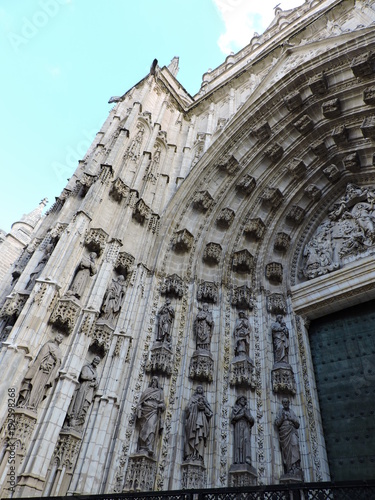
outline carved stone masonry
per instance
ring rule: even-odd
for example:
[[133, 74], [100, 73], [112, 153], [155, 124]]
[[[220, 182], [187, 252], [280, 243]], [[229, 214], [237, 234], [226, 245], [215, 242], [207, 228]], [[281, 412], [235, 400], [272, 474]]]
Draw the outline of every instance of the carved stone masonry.
[[213, 382], [214, 366], [214, 361], [210, 352], [199, 351], [195, 351], [192, 356], [189, 367], [189, 378], [196, 380], [202, 381]]
[[27, 299], [29, 298], [29, 294], [22, 294], [18, 292], [14, 293], [7, 297], [5, 302], [0, 312], [0, 318], [10, 317], [13, 316], [18, 317], [23, 308], [26, 303]]
[[282, 157], [284, 153], [284, 151], [283, 147], [279, 144], [278, 143], [274, 143], [269, 147], [265, 150], [265, 154], [271, 161], [275, 162], [279, 161]]
[[187, 229], [183, 229], [175, 233], [174, 240], [174, 247], [176, 251], [180, 251], [184, 252], [189, 251], [192, 246], [194, 241], [194, 237]]
[[166, 376], [170, 376], [172, 372], [173, 362], [173, 353], [171, 349], [168, 345], [164, 344], [155, 343], [150, 350], [150, 357], [146, 365], [146, 372], [150, 373], [154, 373], [161, 374]]
[[253, 298], [251, 289], [248, 286], [244, 285], [240, 287], [234, 288], [232, 293], [231, 304], [238, 309], [247, 309], [251, 310], [254, 306]]
[[213, 202], [213, 198], [212, 197], [208, 191], [201, 191], [196, 193], [193, 199], [193, 206], [198, 210], [202, 211], [206, 211], [209, 209]]
[[37, 419], [36, 413], [34, 411], [23, 408], [15, 408], [14, 417], [12, 420], [7, 419], [2, 429], [1, 443], [6, 446], [6, 453], [15, 447], [16, 454], [23, 458], [25, 454], [33, 432]]
[[198, 464], [186, 463], [181, 464], [182, 474], [182, 489], [200, 489], [206, 487], [206, 468], [202, 465]]
[[294, 178], [299, 179], [303, 178], [306, 174], [307, 168], [305, 164], [302, 159], [298, 158], [294, 158], [288, 165], [288, 171], [292, 174]]
[[177, 298], [182, 298], [184, 291], [184, 285], [182, 279], [176, 274], [171, 275], [165, 278], [163, 283], [161, 286], [161, 294], [168, 296], [173, 296]]
[[325, 157], [328, 153], [328, 150], [325, 144], [324, 140], [320, 141], [318, 141], [311, 145], [311, 149], [313, 153], [317, 156], [321, 157]]
[[272, 262], [268, 264], [267, 263], [265, 271], [266, 277], [269, 281], [272, 281], [278, 283], [282, 283], [283, 279], [283, 267], [281, 263]]
[[152, 458], [143, 454], [135, 455], [130, 456], [126, 473], [124, 488], [123, 492], [130, 491], [153, 491], [157, 467], [157, 462]]
[[143, 224], [145, 220], [149, 218], [151, 214], [151, 208], [145, 203], [143, 199], [139, 199], [135, 205], [133, 211], [133, 217], [138, 223]]
[[253, 129], [253, 132], [259, 142], [263, 142], [267, 140], [271, 135], [271, 129], [268, 123], [268, 122], [265, 121], [260, 124], [257, 128]]
[[72, 472], [77, 458], [81, 443], [81, 436], [73, 431], [68, 432], [62, 431], [60, 434], [59, 439], [56, 445], [52, 459], [52, 461], [58, 461], [59, 467], [67, 469], [67, 472]]
[[296, 394], [296, 385], [292, 368], [287, 366], [283, 367], [274, 368], [271, 373], [271, 377], [272, 387], [274, 393], [284, 393], [294, 395]]
[[360, 127], [363, 135], [365, 138], [369, 138], [374, 139], [375, 137], [375, 116], [369, 116], [371, 117], [366, 117], [363, 121]]
[[255, 189], [256, 185], [256, 181], [251, 175], [247, 174], [241, 179], [240, 180], [236, 186], [237, 190], [244, 192], [247, 194], [249, 194]]
[[101, 164], [100, 166], [101, 170], [99, 176], [102, 182], [108, 184], [109, 180], [112, 178], [113, 174], [113, 169], [112, 165], [106, 164]]
[[51, 315], [49, 322], [55, 326], [58, 329], [66, 333], [66, 334], [70, 334], [72, 331], [76, 322], [80, 309], [79, 305], [74, 299], [70, 298], [61, 298], [57, 303]]
[[244, 311], [239, 311], [239, 317], [236, 322], [233, 334], [234, 340], [234, 357], [231, 364], [231, 373], [230, 384], [236, 386], [245, 386], [255, 388], [255, 382], [253, 378], [254, 362], [249, 356], [250, 342], [250, 337], [251, 329], [249, 320]]
[[271, 375], [273, 392], [278, 393], [289, 393], [293, 395], [296, 393], [296, 386], [293, 371], [289, 363], [289, 331], [283, 319], [282, 315], [276, 315], [276, 321], [273, 322], [271, 326], [274, 356], [274, 363]]
[[214, 362], [210, 350], [211, 340], [214, 328], [214, 322], [212, 314], [206, 302], [203, 306], [199, 306], [199, 310], [196, 316], [193, 327], [193, 331], [196, 344], [196, 349], [194, 352], [190, 361], [189, 370], [189, 377], [193, 379], [212, 382], [213, 378]]
[[281, 232], [277, 232], [274, 244], [274, 249], [281, 251], [286, 251], [289, 247], [291, 241], [291, 237], [287, 233]]
[[286, 215], [286, 219], [298, 225], [302, 222], [304, 218], [306, 213], [304, 209], [301, 207], [297, 205], [292, 205], [292, 207], [288, 213]]
[[293, 111], [300, 108], [302, 105], [302, 97], [299, 91], [296, 91], [291, 93], [284, 98], [285, 105], [286, 105], [289, 111]]
[[361, 167], [360, 158], [357, 152], [352, 152], [343, 158], [343, 165], [345, 169], [350, 171], [353, 173], [357, 173], [360, 171]]
[[90, 346], [93, 350], [97, 352], [101, 357], [104, 357], [108, 351], [110, 347], [113, 334], [114, 328], [105, 322], [103, 322], [99, 319], [94, 328], [92, 334], [92, 340]]
[[317, 186], [313, 184], [309, 184], [304, 190], [305, 194], [312, 200], [315, 202], [316, 201], [317, 201], [321, 198], [322, 194], [321, 189], [320, 190]]
[[265, 230], [265, 225], [261, 218], [256, 218], [254, 219], [250, 219], [244, 228], [244, 233], [249, 236], [253, 237], [257, 240], [259, 240], [263, 237]]
[[296, 128], [298, 132], [304, 135], [308, 134], [309, 132], [313, 130], [314, 126], [314, 123], [311, 118], [307, 115], [303, 115], [299, 120], [293, 123], [294, 127]]
[[203, 281], [205, 282], [201, 282], [198, 286], [197, 293], [197, 300], [201, 302], [206, 302], [217, 303], [218, 301], [218, 287], [215, 283], [211, 282], [209, 282]]
[[375, 71], [375, 54], [371, 52], [361, 54], [361, 55], [353, 59], [350, 65], [352, 71], [355, 77], [360, 78], [372, 75]]
[[214, 264], [218, 264], [220, 261], [222, 252], [222, 248], [219, 244], [211, 242], [206, 245], [203, 256], [203, 260], [206, 262]]
[[375, 105], [375, 86], [370, 86], [372, 87], [367, 87], [363, 92], [363, 99], [365, 103], [366, 104], [371, 105]]
[[94, 183], [97, 179], [97, 175], [92, 175], [84, 172], [81, 179], [77, 180], [77, 186], [80, 191], [81, 189], [81, 193], [84, 197], [86, 195], [89, 189]]
[[232, 209], [228, 208], [223, 208], [219, 214], [216, 219], [216, 224], [219, 226], [228, 228], [231, 224], [233, 222], [235, 215], [235, 213]]
[[333, 130], [331, 135], [337, 146], [338, 145], [346, 144], [348, 140], [348, 130], [344, 124], [343, 124], [336, 126]]
[[339, 169], [336, 165], [332, 164], [323, 169], [323, 171], [324, 175], [332, 182], [336, 182], [341, 177], [341, 173]]
[[128, 197], [130, 192], [130, 188], [118, 177], [113, 181], [111, 189], [109, 193], [110, 195], [115, 201], [120, 202]]
[[226, 171], [229, 175], [233, 175], [239, 168], [239, 163], [237, 159], [232, 155], [227, 159], [223, 161], [225, 162], [219, 164], [218, 167], [222, 170]]
[[85, 245], [90, 252], [95, 252], [98, 256], [104, 251], [108, 235], [104, 230], [100, 228], [93, 228], [89, 230], [87, 235], [85, 239]]
[[328, 83], [325, 75], [324, 72], [322, 72], [317, 74], [310, 78], [309, 82], [309, 86], [311, 91], [314, 95], [319, 95], [323, 94], [327, 91], [328, 87]]
[[331, 118], [335, 118], [341, 115], [341, 107], [339, 98], [335, 98], [330, 100], [323, 103], [322, 106], [322, 112], [325, 117], [331, 119]]
[[234, 253], [233, 256], [232, 266], [235, 271], [238, 272], [251, 272], [251, 271], [254, 267], [254, 258], [251, 254], [246, 248], [242, 250]]
[[131, 255], [125, 252], [120, 252], [115, 263], [114, 267], [117, 272], [121, 274], [126, 278], [130, 275], [131, 272], [134, 264], [135, 258]]
[[283, 196], [279, 189], [277, 188], [266, 187], [262, 195], [262, 201], [267, 204], [271, 206], [273, 208], [277, 208], [281, 203], [283, 199]]
[[279, 314], [284, 315], [286, 314], [287, 310], [286, 300], [283, 294], [275, 293], [273, 294], [268, 294], [266, 300], [266, 307], [268, 312], [277, 315]]

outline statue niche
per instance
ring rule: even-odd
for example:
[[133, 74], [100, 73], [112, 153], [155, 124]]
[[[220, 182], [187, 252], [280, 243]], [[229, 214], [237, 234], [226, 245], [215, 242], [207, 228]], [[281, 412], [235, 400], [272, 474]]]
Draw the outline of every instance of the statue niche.
[[83, 257], [80, 263], [76, 269], [74, 276], [66, 295], [75, 297], [80, 300], [83, 295], [91, 277], [97, 273], [95, 262], [97, 258], [97, 254], [95, 252], [91, 252], [88, 257]]
[[111, 283], [107, 289], [103, 301], [99, 317], [101, 321], [104, 321], [114, 325], [116, 321], [124, 301], [125, 295], [125, 279], [123, 275], [119, 275], [117, 278], [113, 278]]
[[59, 369], [61, 365], [62, 353], [59, 347], [63, 339], [62, 335], [58, 334], [55, 339], [47, 342], [43, 345], [31, 366], [28, 370], [22, 382], [17, 403], [17, 407], [30, 409], [36, 411], [43, 399], [45, 399], [48, 389], [52, 387], [57, 378]]
[[231, 364], [231, 377], [230, 384], [238, 386], [244, 385], [246, 386], [255, 387], [253, 376], [254, 364], [252, 360], [249, 356], [250, 338], [251, 329], [249, 320], [244, 311], [239, 311], [239, 317], [236, 321], [235, 327], [233, 332], [234, 342], [234, 352], [235, 356]]
[[51, 255], [53, 250], [53, 246], [52, 244], [48, 244], [45, 249], [42, 257], [35, 268], [30, 274], [29, 282], [27, 283], [26, 288], [27, 291], [31, 291], [33, 288], [37, 279], [38, 279], [41, 274]]
[[100, 356], [95, 356], [91, 364], [84, 365], [82, 369], [78, 380], [79, 384], [74, 393], [67, 412], [66, 421], [66, 427], [80, 431], [84, 426], [88, 410], [93, 400], [94, 395], [98, 385], [97, 376], [97, 367], [100, 361]]
[[296, 393], [296, 387], [293, 370], [289, 363], [289, 331], [283, 319], [283, 315], [277, 315], [276, 320], [272, 323], [271, 328], [274, 357], [274, 363], [272, 371], [272, 384], [273, 392], [277, 393], [280, 392], [289, 393], [293, 395]]
[[150, 350], [150, 358], [146, 366], [146, 371], [151, 372], [164, 374], [170, 376], [172, 372], [172, 363], [173, 359], [172, 344], [172, 330], [175, 312], [171, 304], [171, 300], [167, 298], [164, 305], [158, 310], [156, 325], [156, 339]]
[[194, 322], [193, 330], [196, 343], [196, 349], [193, 354], [190, 362], [189, 371], [189, 377], [198, 380], [205, 380], [211, 382], [213, 379], [214, 362], [210, 350], [211, 340], [214, 327], [214, 322], [212, 313], [209, 311], [208, 304], [204, 303], [199, 309], [198, 313]]
[[251, 464], [251, 431], [255, 421], [248, 406], [247, 398], [244, 396], [239, 396], [232, 410], [231, 418], [231, 422], [234, 428], [233, 441], [233, 463], [229, 471], [229, 482], [232, 487], [255, 485], [257, 481], [257, 473], [255, 469]]

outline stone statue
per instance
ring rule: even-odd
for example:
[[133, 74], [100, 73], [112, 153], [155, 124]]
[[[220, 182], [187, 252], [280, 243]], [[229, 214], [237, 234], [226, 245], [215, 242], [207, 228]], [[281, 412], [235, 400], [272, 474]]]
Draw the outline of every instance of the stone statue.
[[67, 412], [66, 420], [69, 427], [82, 427], [85, 423], [86, 416], [93, 399], [95, 391], [98, 385], [97, 378], [97, 372], [96, 368], [100, 361], [100, 356], [95, 356], [91, 364], [83, 366], [79, 378], [79, 384], [75, 391]]
[[159, 311], [158, 314], [157, 335], [156, 338], [157, 342], [167, 343], [170, 347], [171, 343], [171, 331], [174, 318], [175, 314], [174, 310], [171, 305], [170, 306], [171, 302], [168, 298], [165, 303]]
[[204, 451], [209, 433], [209, 422], [213, 414], [209, 404], [204, 394], [203, 387], [198, 385], [195, 392], [192, 396], [185, 410], [186, 415], [185, 428], [184, 460], [189, 461], [197, 461], [203, 464], [204, 455]]
[[194, 325], [194, 332], [196, 340], [196, 350], [203, 350], [210, 351], [210, 346], [211, 340], [214, 324], [212, 313], [208, 309], [208, 304], [205, 303], [198, 313], [195, 320]]
[[248, 356], [249, 354], [250, 331], [251, 331], [249, 320], [244, 311], [239, 311], [239, 317], [236, 322], [234, 330], [235, 346], [235, 356], [245, 355]]
[[79, 299], [81, 298], [83, 294], [88, 283], [90, 277], [96, 274], [97, 270], [96, 271], [95, 261], [98, 255], [94, 252], [90, 252], [89, 257], [84, 257], [77, 268], [72, 282], [66, 295], [72, 295]]
[[244, 396], [239, 396], [232, 410], [231, 422], [234, 426], [234, 451], [233, 464], [247, 464], [251, 465], [251, 429], [254, 424], [254, 419], [250, 412], [247, 403], [247, 398]]
[[44, 254], [39, 262], [35, 268], [30, 275], [30, 278], [28, 283], [26, 287], [26, 290], [32, 290], [35, 284], [36, 280], [41, 274], [53, 250], [53, 244], [48, 244], [45, 249]]
[[276, 321], [272, 323], [271, 328], [273, 341], [274, 355], [274, 360], [275, 364], [282, 363], [289, 364], [288, 356], [289, 350], [289, 332], [283, 319], [282, 315], [276, 315]]
[[275, 425], [278, 429], [280, 446], [282, 454], [282, 458], [284, 466], [285, 475], [301, 477], [302, 473], [300, 461], [299, 439], [297, 430], [300, 425], [295, 413], [290, 408], [289, 399], [285, 398], [282, 401], [282, 405], [277, 414], [275, 421]]
[[43, 399], [45, 398], [47, 391], [53, 384], [58, 375], [58, 372], [61, 364], [62, 354], [59, 346], [63, 339], [62, 335], [58, 334], [55, 339], [47, 342], [43, 345], [34, 361], [28, 370], [22, 383], [17, 404], [18, 407], [24, 407], [36, 410]]
[[163, 430], [163, 424], [161, 415], [165, 410], [164, 395], [163, 391], [159, 386], [158, 377], [153, 376], [149, 386], [142, 394], [139, 401], [137, 409], [137, 421], [140, 428], [138, 443], [138, 452], [145, 452], [150, 456], [154, 455], [155, 437]]
[[117, 279], [115, 278], [113, 279], [104, 296], [103, 302], [101, 308], [101, 312], [100, 317], [105, 320], [109, 321], [111, 323], [115, 321], [116, 317], [120, 311], [125, 297], [125, 279], [123, 275], [119, 275]]

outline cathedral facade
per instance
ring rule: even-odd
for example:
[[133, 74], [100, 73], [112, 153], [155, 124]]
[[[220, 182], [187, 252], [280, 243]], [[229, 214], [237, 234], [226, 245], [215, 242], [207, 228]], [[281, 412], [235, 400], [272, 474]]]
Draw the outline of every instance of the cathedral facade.
[[352, 479], [374, 479], [375, 436], [374, 403], [375, 345], [373, 303], [375, 296], [375, 11], [373, 0], [308, 0], [290, 12], [276, 8], [274, 20], [262, 36], [255, 36], [242, 51], [228, 56], [221, 66], [204, 74], [200, 91], [192, 98], [177, 80], [178, 58], [161, 68], [155, 59], [147, 76], [121, 97], [113, 97], [109, 116], [63, 191], [33, 234], [30, 242], [1, 283], [1, 334], [0, 479], [1, 497], [20, 497], [250, 486]]

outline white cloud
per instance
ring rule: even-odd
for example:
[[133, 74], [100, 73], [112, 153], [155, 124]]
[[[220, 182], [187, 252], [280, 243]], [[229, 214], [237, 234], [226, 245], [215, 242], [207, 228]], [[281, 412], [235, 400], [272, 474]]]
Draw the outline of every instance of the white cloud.
[[260, 35], [270, 24], [274, 18], [274, 8], [278, 5], [283, 10], [287, 10], [303, 4], [305, 0], [213, 0], [221, 15], [224, 21], [226, 30], [220, 37], [218, 41], [218, 45], [223, 53], [228, 55], [231, 51], [236, 52], [248, 44], [256, 31]]

